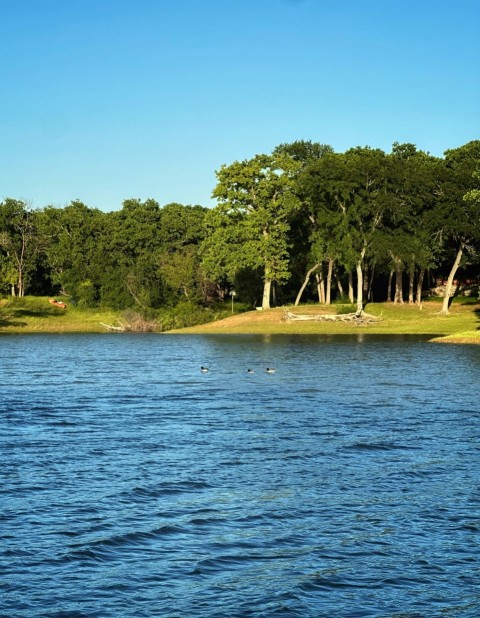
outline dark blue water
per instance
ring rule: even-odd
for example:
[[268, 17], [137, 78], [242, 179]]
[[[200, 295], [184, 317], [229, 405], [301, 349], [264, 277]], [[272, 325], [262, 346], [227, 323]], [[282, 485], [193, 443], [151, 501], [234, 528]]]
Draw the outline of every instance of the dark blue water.
[[[300, 337], [268, 337], [83, 335], [1, 337], [0, 436], [0, 570], [0, 616], [9, 618], [24, 617], [305, 617], [476, 617], [480, 615], [480, 347], [435, 345], [418, 341]], [[276, 374], [266, 375], [265, 367], [276, 366]], [[201, 374], [200, 365], [210, 366], [210, 373]]]

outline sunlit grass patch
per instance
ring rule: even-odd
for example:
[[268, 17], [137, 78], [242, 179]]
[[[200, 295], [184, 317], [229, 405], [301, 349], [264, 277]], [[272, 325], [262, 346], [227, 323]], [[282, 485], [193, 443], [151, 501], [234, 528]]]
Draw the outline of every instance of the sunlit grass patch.
[[452, 335], [437, 338], [432, 341], [440, 343], [465, 344], [480, 344], [480, 330], [474, 330], [468, 331], [458, 332]]
[[[231, 315], [226, 311], [209, 311], [194, 322], [208, 322], [187, 328], [178, 328], [186, 323], [180, 310], [164, 314], [158, 312], [159, 330], [176, 329], [169, 331], [177, 333], [246, 334], [350, 335], [360, 333], [378, 335], [419, 335], [433, 339], [450, 337], [449, 341], [468, 343], [480, 343], [480, 304], [453, 302], [450, 315], [444, 316], [439, 314], [441, 303], [436, 301], [428, 301], [419, 306], [406, 304], [382, 303], [369, 303], [366, 309], [369, 314], [380, 317], [380, 321], [363, 325], [341, 322], [295, 321], [285, 321], [285, 308], [281, 307], [265, 311], [249, 311]], [[122, 319], [123, 313], [101, 308], [89, 309], [76, 307], [67, 301], [67, 309], [62, 309], [50, 304], [48, 297], [27, 297], [20, 299], [4, 299], [0, 301], [0, 333], [85, 333], [108, 332], [102, 324], [117, 325]], [[333, 305], [329, 306], [308, 304], [297, 307], [286, 307], [291, 311], [302, 314], [335, 313], [349, 312], [351, 305]]]
[[[367, 306], [368, 313], [381, 318], [381, 321], [362, 326], [343, 322], [283, 321], [284, 309], [278, 308], [265, 311], [255, 311], [232, 317], [213, 323], [193, 327], [175, 332], [190, 333], [275, 334], [297, 334], [346, 335], [362, 333], [376, 335], [420, 335], [433, 338], [451, 335], [460, 332], [474, 332], [480, 322], [480, 305], [467, 305], [453, 304], [450, 315], [444, 316], [439, 314], [441, 304], [437, 302], [426, 302], [420, 307], [415, 305], [387, 303], [372, 303]], [[292, 312], [305, 314], [326, 313], [336, 313], [339, 307], [334, 305], [328, 307], [308, 304], [297, 307], [288, 307]]]
[[101, 322], [110, 323], [116, 319], [116, 313], [110, 310], [92, 309], [80, 309], [70, 304], [67, 299], [67, 308], [63, 309], [49, 304], [49, 297], [28, 297], [3, 299], [0, 303], [0, 333], [56, 333], [79, 332], [104, 332], [105, 328], [101, 326]]

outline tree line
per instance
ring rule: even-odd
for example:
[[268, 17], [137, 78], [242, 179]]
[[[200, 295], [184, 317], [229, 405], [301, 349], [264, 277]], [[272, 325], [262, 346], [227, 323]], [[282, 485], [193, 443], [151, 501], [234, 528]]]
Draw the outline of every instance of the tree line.
[[50, 206], [34, 210], [21, 200], [6, 197], [0, 204], [0, 292], [14, 296], [66, 294], [80, 306], [103, 306], [119, 309], [134, 307], [151, 310], [185, 301], [199, 306], [225, 299], [234, 291], [246, 304], [268, 308], [273, 304], [317, 300], [328, 305], [335, 297], [347, 300], [361, 310], [370, 299], [420, 304], [423, 292], [437, 276], [446, 280], [443, 312], [447, 312], [458, 268], [466, 268], [473, 283], [477, 283], [478, 253], [480, 242], [480, 139], [444, 153], [444, 157], [435, 157], [410, 144], [394, 144], [390, 153], [368, 147], [356, 147], [339, 154], [327, 145], [304, 140], [277, 146], [273, 152], [223, 166], [216, 172], [217, 183], [212, 193], [218, 204], [212, 208], [171, 203], [161, 207], [156, 200], [127, 199], [119, 211], [105, 212], [76, 200], [62, 208]]

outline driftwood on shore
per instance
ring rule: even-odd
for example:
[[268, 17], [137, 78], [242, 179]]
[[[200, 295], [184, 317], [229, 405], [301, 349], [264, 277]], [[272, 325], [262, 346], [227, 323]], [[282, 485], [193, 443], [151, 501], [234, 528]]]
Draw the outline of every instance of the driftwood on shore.
[[364, 325], [381, 321], [381, 317], [374, 316], [363, 311], [344, 314], [297, 314], [285, 309], [283, 321], [305, 321], [328, 322], [349, 322], [355, 325]]
[[135, 312], [124, 312], [123, 321], [117, 320], [117, 325], [115, 325], [100, 323], [105, 329], [115, 332], [151, 332], [155, 331], [158, 325], [157, 321], [148, 319], [144, 317], [140, 314]]
[[116, 332], [125, 332], [126, 330], [125, 325], [117, 326], [106, 324], [101, 322], [100, 324], [106, 328], [108, 330]]

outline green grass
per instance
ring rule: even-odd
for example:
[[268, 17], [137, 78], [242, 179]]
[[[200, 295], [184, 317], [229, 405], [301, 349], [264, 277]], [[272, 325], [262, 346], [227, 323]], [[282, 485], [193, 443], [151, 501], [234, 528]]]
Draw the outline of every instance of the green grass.
[[[284, 310], [280, 308], [264, 311], [254, 311], [239, 313], [217, 321], [172, 331], [178, 333], [243, 334], [310, 334], [343, 335], [362, 333], [376, 335], [423, 335], [433, 340], [460, 343], [480, 343], [480, 304], [455, 300], [447, 317], [439, 315], [441, 302], [435, 300], [423, 303], [421, 311], [418, 306], [370, 303], [366, 309], [368, 313], [383, 318], [379, 322], [362, 326], [339, 322], [283, 322]], [[20, 299], [0, 299], [0, 333], [96, 333], [107, 332], [101, 323], [116, 324], [122, 313], [104, 309], [82, 309], [69, 305], [66, 310], [49, 305], [47, 297], [27, 297]], [[293, 312], [314, 314], [323, 312], [340, 313], [350, 310], [351, 306], [333, 305], [329, 307], [310, 304], [295, 308], [289, 307]], [[212, 312], [212, 317], [220, 314]]]
[[472, 331], [458, 332], [452, 335], [441, 337], [437, 339], [433, 339], [433, 341], [443, 343], [466, 344], [480, 344], [480, 330], [474, 330]]
[[[338, 335], [365, 333], [379, 335], [421, 335], [434, 339], [448, 336], [452, 337], [461, 333], [464, 340], [468, 339], [468, 342], [480, 342], [480, 304], [465, 304], [454, 302], [449, 315], [445, 316], [438, 315], [442, 304], [438, 302], [423, 303], [421, 311], [418, 306], [386, 304], [369, 304], [366, 309], [368, 313], [383, 318], [379, 322], [363, 326], [340, 322], [315, 322], [311, 321], [301, 322], [282, 322], [283, 309], [275, 309], [263, 312], [252, 312], [210, 324], [185, 329], [177, 332], [192, 333], [278, 334], [315, 334]], [[340, 307], [333, 306], [327, 309], [319, 306], [307, 305], [290, 309], [297, 313], [318, 313], [322, 312], [341, 313]]]
[[61, 309], [50, 304], [47, 297], [34, 297], [29, 296], [22, 298], [11, 298], [0, 300], [0, 333], [90, 333], [107, 331], [100, 323], [115, 324], [118, 314], [110, 310], [94, 309], [80, 309], [67, 303], [67, 309]]

